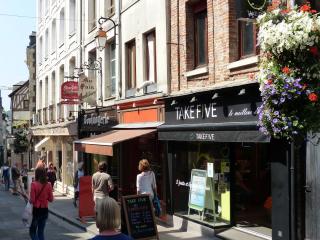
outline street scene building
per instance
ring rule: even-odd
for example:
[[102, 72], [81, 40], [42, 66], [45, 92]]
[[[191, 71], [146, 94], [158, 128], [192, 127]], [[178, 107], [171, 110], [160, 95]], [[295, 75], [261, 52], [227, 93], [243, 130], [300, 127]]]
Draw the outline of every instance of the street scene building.
[[[204, 0], [87, 0], [83, 1], [69, 0], [52, 1], [36, 0], [36, 29], [30, 34], [26, 54], [26, 62], [29, 73], [28, 80], [11, 86], [11, 115], [7, 117], [0, 102], [2, 117], [0, 121], [0, 166], [9, 161], [10, 167], [18, 163], [18, 168], [29, 168], [27, 194], [36, 168], [44, 168], [57, 176], [52, 183], [54, 201], [48, 208], [50, 213], [94, 235], [98, 234], [94, 223], [98, 219], [100, 198], [95, 191], [96, 176], [104, 172], [108, 173], [107, 195], [116, 200], [121, 209], [121, 231], [136, 239], [181, 239], [185, 238], [204, 239], [319, 239], [320, 212], [316, 210], [320, 171], [319, 163], [319, 112], [318, 93], [320, 34], [319, 3], [315, 1], [220, 0], [216, 1]], [[147, 173], [150, 167], [152, 175], [149, 191], [139, 191], [139, 178]], [[5, 131], [11, 119], [11, 133]], [[140, 166], [147, 160], [145, 169]]]

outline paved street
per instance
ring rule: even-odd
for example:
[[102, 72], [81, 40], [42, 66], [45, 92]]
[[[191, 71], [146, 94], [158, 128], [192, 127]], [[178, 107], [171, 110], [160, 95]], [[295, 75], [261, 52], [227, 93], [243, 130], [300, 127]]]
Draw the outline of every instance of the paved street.
[[[28, 228], [24, 227], [21, 220], [21, 215], [23, 211], [24, 207], [24, 201], [19, 197], [11, 195], [12, 194], [8, 192], [4, 192], [3, 185], [0, 185], [0, 239], [5, 240], [30, 239], [28, 232]], [[77, 228], [51, 215], [48, 220], [45, 231], [46, 240], [66, 240], [87, 239], [93, 236], [88, 233], [84, 232]]]

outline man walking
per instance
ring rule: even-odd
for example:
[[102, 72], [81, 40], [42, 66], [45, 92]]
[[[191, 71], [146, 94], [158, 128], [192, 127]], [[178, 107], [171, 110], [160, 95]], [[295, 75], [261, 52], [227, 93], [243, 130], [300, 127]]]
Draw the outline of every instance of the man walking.
[[111, 177], [107, 172], [107, 163], [104, 161], [98, 163], [98, 171], [93, 175], [92, 180], [92, 190], [95, 204], [97, 203], [97, 199], [102, 199], [108, 196], [109, 196], [109, 192], [113, 190], [114, 187], [113, 184]]

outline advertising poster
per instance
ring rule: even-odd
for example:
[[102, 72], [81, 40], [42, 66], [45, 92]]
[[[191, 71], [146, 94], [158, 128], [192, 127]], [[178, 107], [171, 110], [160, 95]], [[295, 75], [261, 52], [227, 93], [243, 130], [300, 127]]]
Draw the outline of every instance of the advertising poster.
[[193, 169], [191, 173], [191, 183], [189, 195], [189, 208], [201, 211], [204, 209], [205, 201], [206, 187], [207, 171], [205, 170]]

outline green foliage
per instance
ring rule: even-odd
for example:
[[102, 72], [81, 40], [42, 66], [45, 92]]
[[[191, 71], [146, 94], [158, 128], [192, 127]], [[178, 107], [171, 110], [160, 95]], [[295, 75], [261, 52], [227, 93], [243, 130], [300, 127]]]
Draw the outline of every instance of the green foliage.
[[28, 149], [28, 144], [29, 144], [27, 139], [27, 135], [26, 131], [22, 128], [21, 128], [17, 130], [17, 131], [14, 135], [14, 153], [16, 153], [17, 154], [26, 152]]

